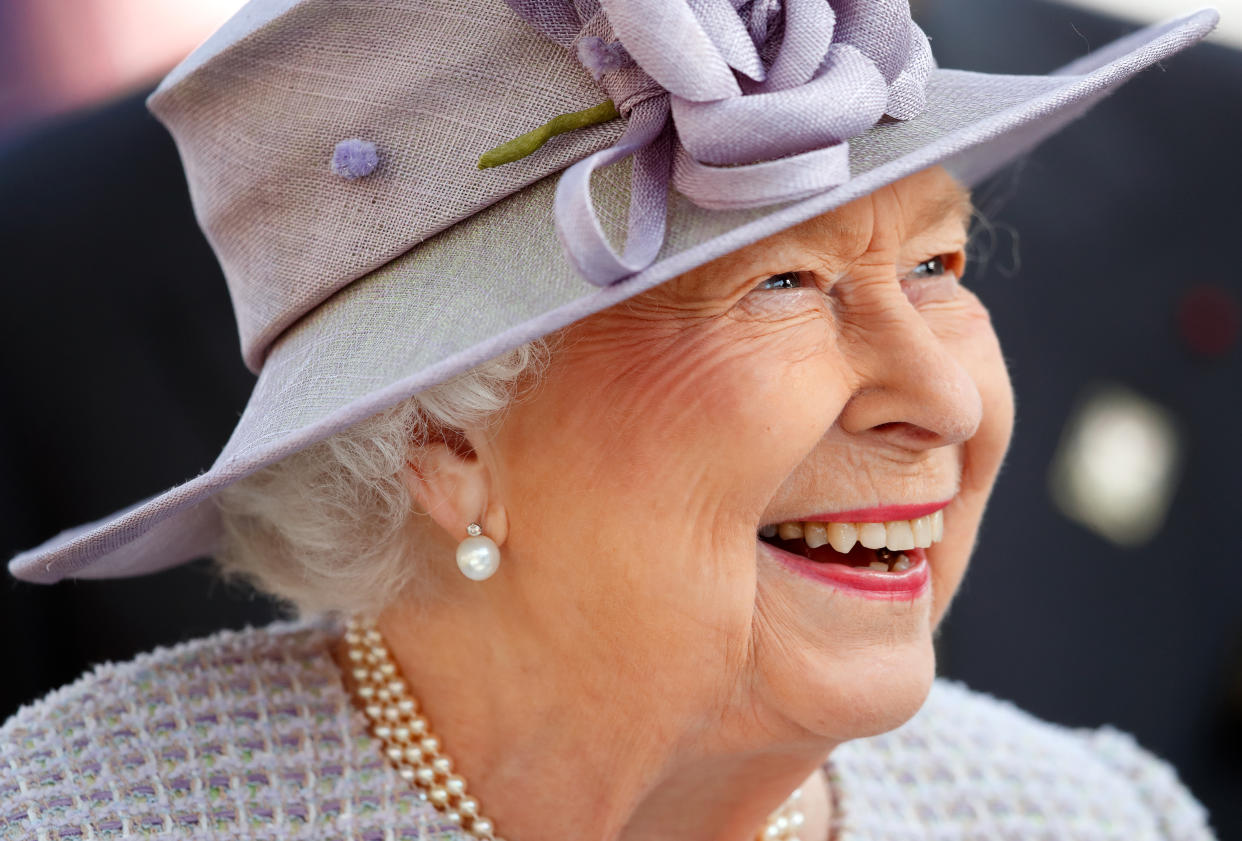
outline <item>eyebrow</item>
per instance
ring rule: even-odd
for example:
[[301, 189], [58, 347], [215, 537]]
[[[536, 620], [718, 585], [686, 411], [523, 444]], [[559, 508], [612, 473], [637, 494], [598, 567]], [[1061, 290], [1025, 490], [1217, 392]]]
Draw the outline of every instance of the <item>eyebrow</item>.
[[915, 232], [921, 232], [947, 218], [957, 217], [967, 229], [975, 210], [969, 190], [956, 183], [952, 192], [923, 207], [917, 215], [911, 229]]

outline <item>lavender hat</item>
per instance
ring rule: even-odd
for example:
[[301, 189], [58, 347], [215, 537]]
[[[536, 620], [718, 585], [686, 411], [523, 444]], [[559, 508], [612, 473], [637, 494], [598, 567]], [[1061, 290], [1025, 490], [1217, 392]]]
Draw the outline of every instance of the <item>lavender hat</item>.
[[938, 68], [905, 0], [395, 0], [381, 3], [330, 0], [253, 0], [164, 80], [148, 104], [174, 135], [184, 164], [196, 213], [224, 269], [236, 311], [244, 359], [259, 376], [248, 406], [216, 464], [196, 478], [99, 522], [73, 529], [10, 561], [17, 578], [48, 583], [67, 577], [120, 577], [155, 571], [213, 552], [220, 532], [213, 495], [228, 484], [469, 368], [704, 263], [939, 162], [971, 184], [1067, 124], [1136, 73], [1205, 37], [1218, 18], [1210, 9], [1139, 31], [1046, 76], [1002, 76]]

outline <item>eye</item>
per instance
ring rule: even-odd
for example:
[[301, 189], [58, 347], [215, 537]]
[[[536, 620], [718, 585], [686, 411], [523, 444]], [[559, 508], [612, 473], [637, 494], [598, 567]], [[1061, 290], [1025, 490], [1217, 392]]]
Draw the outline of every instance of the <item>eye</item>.
[[804, 286], [799, 272], [787, 272], [775, 275], [769, 277], [757, 285], [756, 289], [763, 290], [796, 289]]
[[907, 277], [911, 279], [926, 279], [938, 277], [946, 274], [949, 270], [946, 264], [946, 255], [938, 255], [919, 264], [912, 270]]

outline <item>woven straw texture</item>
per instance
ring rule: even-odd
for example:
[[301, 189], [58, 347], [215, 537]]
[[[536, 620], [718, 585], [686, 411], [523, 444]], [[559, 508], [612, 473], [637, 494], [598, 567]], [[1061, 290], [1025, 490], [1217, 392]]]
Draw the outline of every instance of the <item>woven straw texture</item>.
[[[230, 632], [145, 655], [130, 663], [106, 666], [16, 714], [0, 728], [0, 839], [7, 841], [122, 838], [284, 841], [299, 839], [468, 841], [461, 831], [445, 823], [388, 764], [361, 711], [352, 707], [329, 652], [338, 632], [325, 625], [275, 625], [265, 629]], [[837, 809], [834, 841], [1206, 841], [1211, 838], [1203, 808], [1181, 787], [1173, 771], [1116, 730], [1073, 731], [1040, 722], [1012, 706], [940, 681], [915, 719], [892, 733], [845, 744], [833, 753], [827, 768]]]

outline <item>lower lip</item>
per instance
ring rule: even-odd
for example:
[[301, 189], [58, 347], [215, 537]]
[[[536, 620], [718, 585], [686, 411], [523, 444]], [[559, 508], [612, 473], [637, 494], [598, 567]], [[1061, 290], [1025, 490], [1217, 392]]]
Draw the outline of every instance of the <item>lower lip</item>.
[[829, 562], [825, 563], [812, 561], [802, 556], [784, 550], [763, 541], [757, 541], [761, 548], [796, 573], [863, 598], [892, 601], [913, 601], [924, 593], [928, 588], [930, 577], [925, 551], [920, 548], [904, 552], [914, 564], [911, 568], [902, 572], [884, 572]]

